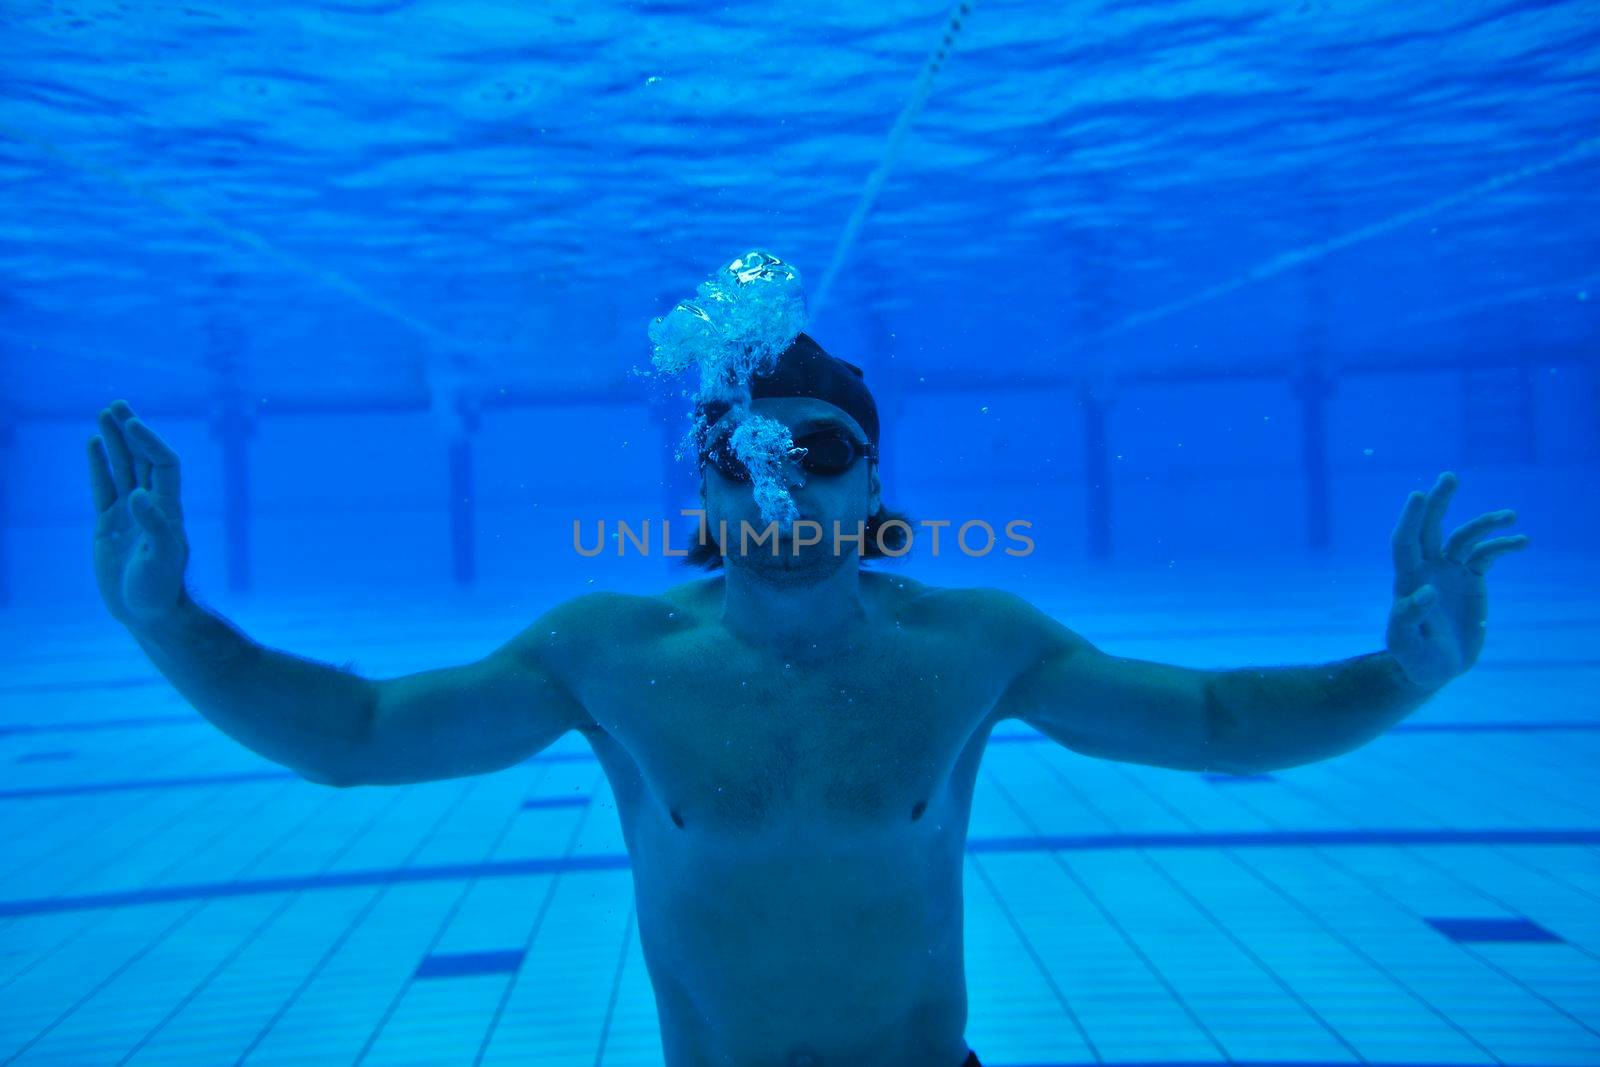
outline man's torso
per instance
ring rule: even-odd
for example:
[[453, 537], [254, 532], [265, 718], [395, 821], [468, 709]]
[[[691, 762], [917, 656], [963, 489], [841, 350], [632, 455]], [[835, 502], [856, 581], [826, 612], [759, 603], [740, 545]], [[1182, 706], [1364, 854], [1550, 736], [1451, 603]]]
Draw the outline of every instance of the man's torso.
[[978, 591], [934, 589], [901, 577], [862, 572], [862, 596], [868, 617], [847, 636], [817, 634], [818, 646], [778, 655], [739, 640], [720, 623], [721, 579], [685, 584], [656, 597], [612, 597], [606, 609], [613, 632], [590, 645], [570, 677], [596, 728], [585, 731], [612, 785], [633, 869], [642, 947], [656, 991], [669, 1063], [692, 1064], [959, 1063], [964, 1053], [965, 994], [961, 952], [961, 877], [963, 846], [975, 779], [997, 700], [1019, 667], [1017, 653], [986, 627]]

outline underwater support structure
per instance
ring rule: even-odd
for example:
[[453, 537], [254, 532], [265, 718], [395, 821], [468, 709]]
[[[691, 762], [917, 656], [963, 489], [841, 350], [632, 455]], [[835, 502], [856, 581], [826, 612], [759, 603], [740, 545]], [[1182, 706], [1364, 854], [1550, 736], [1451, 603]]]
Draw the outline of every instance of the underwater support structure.
[[[1305, 494], [1306, 545], [1310, 552], [1325, 553], [1331, 545], [1331, 481], [1328, 462], [1328, 400], [1337, 385], [1329, 366], [1328, 351], [1329, 294], [1322, 260], [1310, 261], [1302, 272], [1300, 289], [1303, 302], [1301, 336], [1296, 362], [1290, 376], [1290, 387], [1301, 408], [1301, 471]], [[1329, 201], [1316, 201], [1307, 208], [1319, 234], [1338, 231]]]
[[472, 436], [480, 426], [480, 413], [474, 406], [458, 401], [459, 415], [459, 430], [451, 439], [449, 445], [449, 510], [452, 576], [456, 584], [466, 586], [474, 583], [476, 577], [474, 492]]
[[[3, 490], [10, 480], [0, 473], [0, 607], [7, 606], [11, 603], [9, 525], [9, 499]], [[15, 436], [15, 418], [11, 411], [0, 408], [0, 472], [9, 472]]]
[[1085, 444], [1085, 488], [1087, 496], [1087, 542], [1090, 559], [1108, 560], [1112, 552], [1111, 526], [1111, 483], [1110, 453], [1107, 414], [1112, 401], [1108, 382], [1088, 380], [1081, 385], [1080, 402], [1084, 412]]
[[213, 437], [219, 440], [221, 448], [225, 559], [227, 587], [232, 593], [246, 593], [251, 587], [250, 552], [250, 496], [248, 444], [255, 431], [254, 419], [241, 402], [233, 398], [222, 401], [212, 416], [210, 429]]
[[[1075, 369], [1069, 371], [1069, 382], [1076, 387], [1084, 421], [1084, 476], [1087, 552], [1092, 560], [1108, 560], [1112, 553], [1111, 449], [1109, 441], [1108, 415], [1116, 385], [1126, 380], [1118, 367], [1117, 352], [1103, 343], [1117, 308], [1122, 302], [1122, 287], [1115, 283], [1126, 257], [1121, 255], [1116, 234], [1104, 228], [1064, 233], [1059, 240], [1072, 249], [1079, 268], [1060, 325], [1061, 337], [1084, 337]], [[1098, 200], [1109, 196], [1102, 179], [1089, 178], [1085, 193]]]
[[236, 310], [239, 298], [240, 277], [228, 270], [212, 278], [209, 311], [203, 330], [204, 342], [203, 361], [213, 381], [213, 400], [208, 414], [211, 436], [220, 443], [221, 452], [226, 587], [233, 593], [245, 593], [251, 588], [249, 442], [255, 431], [255, 416], [242, 391], [241, 360], [249, 337]]
[[[674, 531], [671, 548], [675, 551], [687, 548], [693, 539], [692, 533], [683, 533], [695, 529], [693, 516], [680, 516], [681, 509], [699, 506], [697, 469], [694, 458], [687, 457], [681, 462], [674, 456], [689, 425], [682, 399], [652, 394], [647, 401], [650, 421], [658, 432], [657, 450], [659, 457], [660, 499], [660, 514], [668, 524], [665, 529]], [[666, 568], [670, 570], [681, 557], [669, 557], [662, 553]]]
[[1327, 451], [1327, 401], [1334, 388], [1334, 381], [1319, 368], [1307, 367], [1296, 375], [1292, 382], [1292, 388], [1301, 405], [1302, 470], [1306, 492], [1306, 531], [1308, 548], [1320, 552], [1328, 550], [1331, 540], [1331, 489]]
[[897, 446], [896, 432], [908, 416], [909, 398], [904, 361], [897, 359], [899, 346], [878, 305], [889, 295], [882, 286], [870, 294], [863, 309], [863, 354], [871, 356], [866, 362], [867, 381], [874, 384], [874, 398], [880, 414], [881, 438], [879, 442], [880, 455], [877, 462], [884, 503], [889, 506], [900, 499], [903, 486], [901, 480], [907, 470], [902, 451]]

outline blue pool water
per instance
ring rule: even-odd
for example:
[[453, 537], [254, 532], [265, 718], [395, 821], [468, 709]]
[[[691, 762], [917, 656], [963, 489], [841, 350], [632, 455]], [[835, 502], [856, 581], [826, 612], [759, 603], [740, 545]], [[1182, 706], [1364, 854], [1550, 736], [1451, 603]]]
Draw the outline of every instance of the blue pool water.
[[619, 520], [684, 539], [699, 477], [672, 453], [686, 433], [694, 378], [652, 376], [649, 326], [734, 255], [766, 247], [802, 272], [812, 336], [861, 369], [880, 412], [883, 502], [917, 520], [1029, 524], [1030, 555], [916, 549], [872, 568], [946, 586], [1008, 589], [1114, 655], [1201, 669], [1327, 663], [1383, 649], [1395, 568], [1389, 539], [1408, 497], [1448, 469], [1461, 480], [1444, 529], [1503, 507], [1532, 542], [1493, 564], [1482, 658], [1414, 713], [1363, 747], [1297, 766], [1233, 775], [1090, 757], [1014, 719], [995, 729], [978, 774], [962, 869], [968, 1042], [986, 1067], [1098, 1064], [1600, 1065], [1600, 658], [1600, 558], [1600, 20], [1592, 3], [905, 2], [793, 5], [427, 2], [137, 4], [20, 2], [0, 10], [0, 664], [0, 1064], [662, 1065], [663, 1042], [613, 785], [576, 731], [506, 771], [394, 787], [317, 785], [210, 726], [108, 611], [92, 565], [97, 507], [84, 455], [100, 409], [122, 397], [181, 454], [188, 588], [256, 642], [379, 679], [478, 660], [553, 605], [596, 590], [649, 594], [699, 575], [659, 551], [629, 551]]

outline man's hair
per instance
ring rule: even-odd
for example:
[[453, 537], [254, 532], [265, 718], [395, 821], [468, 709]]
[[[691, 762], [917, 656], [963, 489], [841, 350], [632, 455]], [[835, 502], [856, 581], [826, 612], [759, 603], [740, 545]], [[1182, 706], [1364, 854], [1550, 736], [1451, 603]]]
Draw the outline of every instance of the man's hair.
[[[911, 520], [905, 514], [880, 506], [879, 510], [866, 521], [860, 555], [863, 560], [901, 557], [909, 545]], [[690, 537], [687, 556], [679, 557], [684, 564], [708, 570], [718, 569], [724, 565], [722, 552], [714, 530], [707, 521], [704, 526], [704, 544], [701, 539], [701, 529], [698, 525]], [[730, 527], [728, 534], [729, 552], [739, 551], [741, 543], [738, 529]], [[821, 544], [832, 547], [832, 530], [823, 530]], [[854, 531], [840, 527], [840, 544], [848, 537], [854, 538]], [[898, 520], [906, 525], [883, 528], [893, 520]], [[883, 530], [883, 548], [879, 547], [879, 530]], [[764, 545], [752, 551], [771, 551]]]
[[[748, 382], [750, 399], [773, 397], [810, 397], [826, 401], [850, 415], [860, 425], [872, 447], [878, 445], [880, 426], [877, 408], [860, 367], [830, 354], [808, 334], [799, 333], [768, 373], [753, 376]], [[883, 534], [884, 547], [902, 555], [910, 543], [910, 521], [905, 515], [881, 507], [865, 521], [861, 559], [897, 558], [878, 546], [879, 531], [895, 519], [906, 525], [889, 527]], [[703, 544], [699, 527], [691, 536], [684, 563], [710, 570], [723, 566], [722, 550], [708, 523]], [[707, 462], [705, 433], [731, 407], [726, 401], [716, 400], [697, 404], [700, 449], [699, 466], [703, 478]], [[738, 530], [729, 530], [730, 551], [738, 551], [742, 543]], [[832, 530], [824, 530], [822, 544], [832, 545]], [[841, 539], [855, 532], [841, 529]]]

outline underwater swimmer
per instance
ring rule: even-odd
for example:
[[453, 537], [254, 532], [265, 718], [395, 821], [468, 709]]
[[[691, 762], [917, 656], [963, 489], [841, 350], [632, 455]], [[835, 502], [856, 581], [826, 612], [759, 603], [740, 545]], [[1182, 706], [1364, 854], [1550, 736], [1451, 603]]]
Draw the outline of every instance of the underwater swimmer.
[[[1395, 596], [1385, 651], [1318, 666], [1197, 670], [1109, 655], [1009, 591], [942, 588], [862, 568], [855, 542], [825, 543], [774, 559], [768, 547], [705, 559], [722, 572], [647, 596], [597, 592], [555, 605], [513, 639], [478, 662], [375, 681], [256, 644], [187, 594], [176, 454], [120, 400], [104, 411], [88, 454], [98, 523], [94, 566], [107, 605], [177, 688], [209, 721], [257, 752], [327, 786], [392, 785], [485, 773], [512, 766], [576, 729], [596, 753], [613, 790], [631, 864], [642, 949], [655, 992], [666, 1067], [970, 1067], [962, 927], [963, 854], [975, 778], [991, 730], [1012, 718], [1083, 754], [1155, 766], [1247, 774], [1327, 759], [1373, 740], [1475, 661], [1483, 641], [1485, 568], [1525, 538], [1482, 539], [1510, 517], [1491, 512], [1440, 541], [1440, 523], [1455, 483], [1450, 475], [1409, 499], [1394, 534]], [[824, 454], [789, 457], [788, 486], [797, 515], [848, 528], [881, 513], [877, 414], [862, 378], [804, 338], [779, 359], [770, 392], [754, 381], [746, 414], [776, 420]], [[730, 415], [711, 406], [701, 492], [709, 520], [751, 518], [759, 509], [741, 466], [713, 455]]]

